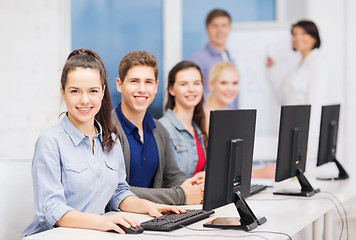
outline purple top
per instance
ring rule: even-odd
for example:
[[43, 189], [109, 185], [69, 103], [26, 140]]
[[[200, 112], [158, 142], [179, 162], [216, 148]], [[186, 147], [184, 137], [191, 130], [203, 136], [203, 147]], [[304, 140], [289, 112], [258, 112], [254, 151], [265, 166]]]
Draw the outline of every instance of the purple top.
[[[225, 61], [224, 60], [222, 54], [215, 48], [208, 43], [207, 43], [204, 48], [200, 49], [199, 51], [195, 52], [189, 60], [194, 62], [199, 65], [201, 69], [203, 77], [204, 98], [205, 97], [206, 97], [210, 91], [208, 85], [209, 72], [212, 67], [219, 62]], [[237, 109], [238, 107], [238, 96], [228, 107], [232, 109]], [[227, 56], [229, 62], [234, 63], [228, 51], [226, 51]]]

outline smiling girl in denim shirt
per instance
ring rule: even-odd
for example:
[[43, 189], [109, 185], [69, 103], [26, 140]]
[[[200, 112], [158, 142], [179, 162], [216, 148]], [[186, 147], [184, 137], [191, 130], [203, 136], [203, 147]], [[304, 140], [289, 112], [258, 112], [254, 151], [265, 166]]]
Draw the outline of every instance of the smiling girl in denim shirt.
[[177, 213], [186, 211], [173, 206], [158, 204], [137, 197], [130, 190], [126, 182], [125, 165], [121, 145], [117, 143], [117, 129], [111, 122], [111, 101], [108, 89], [106, 71], [100, 58], [94, 51], [86, 49], [79, 49], [72, 52], [69, 56], [63, 68], [61, 82], [61, 93], [68, 110], [61, 122], [55, 126], [41, 134], [36, 143], [32, 166], [32, 170], [35, 200], [35, 216], [32, 222], [23, 233], [23, 237], [57, 227], [63, 227], [84, 228], [105, 231], [113, 230], [120, 233], [125, 233], [118, 225], [118, 223], [128, 228], [137, 226], [138, 222], [130, 216], [122, 212], [108, 215], [103, 215], [106, 206], [113, 211], [128, 211], [140, 213], [148, 213], [153, 216], [162, 216], [161, 212], [172, 211]]
[[205, 151], [207, 142], [206, 123], [203, 105], [204, 103], [202, 77], [201, 71], [198, 65], [189, 61], [182, 61], [174, 66], [169, 73], [167, 91], [168, 99], [165, 108], [166, 112], [164, 116], [159, 120], [170, 134], [172, 146], [175, 158], [181, 170], [189, 177], [191, 177], [205, 168]]

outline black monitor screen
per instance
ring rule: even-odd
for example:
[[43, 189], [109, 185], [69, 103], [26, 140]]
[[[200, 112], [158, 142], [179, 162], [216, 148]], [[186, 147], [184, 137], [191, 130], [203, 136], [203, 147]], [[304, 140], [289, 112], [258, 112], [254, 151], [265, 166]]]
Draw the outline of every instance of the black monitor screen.
[[[211, 111], [210, 116], [209, 138], [208, 143], [207, 154], [206, 175], [203, 208], [205, 210], [210, 210], [227, 204], [233, 202], [233, 196], [235, 191], [240, 191], [243, 197], [248, 197], [250, 193], [251, 174], [256, 120], [256, 110], [220, 110], [218, 111]], [[230, 162], [230, 158], [236, 160]]]
[[311, 105], [298, 105], [296, 106], [281, 106], [281, 112], [280, 125], [277, 160], [275, 180], [277, 182], [296, 176], [301, 186], [301, 189], [296, 191], [291, 189], [281, 190], [274, 192], [274, 194], [283, 195], [288, 195], [309, 197], [312, 196], [320, 191], [319, 189], [314, 189], [304, 175], [306, 163], [310, 115]]
[[340, 105], [332, 105], [328, 106], [323, 106], [322, 108], [321, 123], [320, 127], [319, 144], [318, 153], [317, 166], [320, 166], [324, 164], [329, 162], [333, 162], [335, 157], [336, 157], [337, 137], [338, 132], [339, 120]]
[[348, 179], [349, 175], [341, 164], [336, 158], [337, 142], [337, 138], [339, 125], [340, 105], [333, 105], [323, 106], [322, 109], [321, 122], [320, 126], [319, 145], [318, 151], [317, 166], [323, 165], [329, 162], [334, 162], [339, 170], [338, 176], [332, 177], [322, 178], [318, 177], [318, 179], [323, 180], [337, 180]]
[[309, 126], [311, 105], [299, 105], [297, 106], [282, 106], [281, 111], [279, 135], [278, 145], [277, 162], [275, 180], [278, 182], [298, 175], [297, 168], [302, 172], [305, 171]]

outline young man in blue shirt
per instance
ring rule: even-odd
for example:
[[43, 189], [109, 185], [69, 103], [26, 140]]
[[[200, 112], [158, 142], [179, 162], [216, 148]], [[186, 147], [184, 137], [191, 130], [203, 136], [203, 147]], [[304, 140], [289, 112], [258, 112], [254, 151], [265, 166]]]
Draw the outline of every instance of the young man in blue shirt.
[[126, 166], [127, 182], [129, 183], [131, 191], [141, 198], [147, 199], [158, 203], [173, 204], [177, 205], [182, 204], [198, 204], [202, 202], [203, 196], [203, 188], [204, 178], [203, 174], [188, 179], [186, 175], [181, 171], [177, 165], [173, 155], [170, 143], [170, 136], [164, 127], [156, 120], [152, 118], [147, 109], [154, 99], [158, 85], [158, 69], [156, 59], [152, 54], [145, 51], [133, 51], [124, 56], [119, 65], [119, 77], [116, 81], [117, 85], [117, 89], [121, 94], [122, 101], [113, 111], [113, 121], [117, 126], [122, 147]]

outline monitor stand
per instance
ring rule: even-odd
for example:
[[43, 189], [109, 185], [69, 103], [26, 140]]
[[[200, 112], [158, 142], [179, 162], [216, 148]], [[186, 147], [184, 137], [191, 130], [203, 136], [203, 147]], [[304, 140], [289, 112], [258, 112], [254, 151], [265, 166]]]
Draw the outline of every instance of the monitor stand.
[[341, 180], [348, 179], [349, 177], [348, 173], [346, 171], [335, 157], [333, 160], [333, 161], [336, 165], [339, 171], [338, 177], [322, 178], [317, 177], [318, 180]]
[[249, 231], [255, 228], [259, 225], [261, 225], [267, 221], [266, 217], [257, 218], [244, 199], [239, 191], [238, 191], [236, 192], [235, 193], [235, 198], [234, 203], [238, 211], [240, 216], [241, 228], [246, 231]]
[[267, 221], [265, 217], [259, 218], [256, 217], [244, 199], [239, 191], [237, 191], [234, 196], [235, 198], [234, 202], [235, 206], [239, 213], [240, 217], [219, 217], [212, 220], [202, 225], [205, 227], [217, 228], [226, 229], [231, 229], [249, 231], [254, 229], [261, 225]]
[[305, 176], [300, 168], [297, 169], [297, 173], [296, 175], [299, 182], [301, 186], [301, 190], [300, 191], [296, 190], [292, 190], [288, 189], [284, 190], [280, 190], [276, 192], [272, 193], [275, 195], [282, 195], [297, 196], [310, 197], [314, 195], [319, 192], [320, 192], [320, 189], [314, 189]]
[[[229, 165], [228, 188], [233, 190], [228, 192], [234, 196], [228, 196], [228, 203], [232, 199], [239, 213], [240, 217], [240, 228], [246, 231], [249, 231], [266, 222], [267, 221], [265, 217], [258, 219], [254, 214], [243, 197], [241, 192], [238, 190], [234, 190], [235, 184], [240, 185], [242, 180], [242, 170], [243, 172], [242, 164], [244, 143], [244, 139], [232, 139], [230, 149], [231, 149], [230, 154]], [[248, 184], [248, 194], [250, 189], [250, 184]], [[235, 181], [237, 177], [240, 180]], [[251, 181], [249, 178], [249, 183]], [[240, 189], [243, 190], [243, 188]]]
[[[236, 184], [241, 184], [241, 174], [242, 168], [241, 157], [243, 153], [243, 139], [232, 139], [230, 143], [229, 171], [228, 176], [228, 181], [227, 188], [231, 191], [228, 191], [227, 201], [225, 202], [229, 203], [234, 202], [236, 208], [240, 216], [241, 217], [219, 217], [202, 225], [205, 227], [209, 227], [227, 229], [232, 229], [248, 231], [255, 229], [259, 225], [261, 225], [268, 220], [264, 217], [258, 219], [250, 208], [245, 200], [242, 195], [240, 191], [234, 192], [235, 177], [236, 177], [240, 180]], [[235, 168], [240, 169], [237, 171], [237, 176], [233, 176], [235, 175]], [[235, 163], [240, 164], [235, 167]]]

